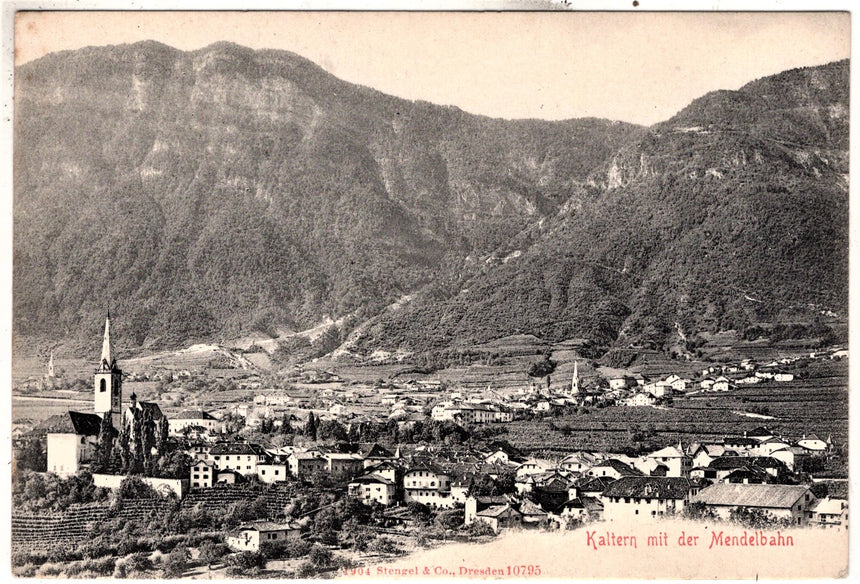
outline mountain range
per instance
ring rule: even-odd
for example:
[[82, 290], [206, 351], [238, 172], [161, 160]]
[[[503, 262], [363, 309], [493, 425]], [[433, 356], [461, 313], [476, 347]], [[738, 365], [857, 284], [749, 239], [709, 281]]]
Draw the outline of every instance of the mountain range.
[[343, 342], [355, 353], [385, 350], [431, 351], [470, 345], [513, 334], [531, 334], [550, 341], [584, 337], [600, 348], [647, 341], [659, 345], [696, 333], [848, 314], [848, 61], [793, 70], [699, 98], [671, 119], [650, 127], [597, 119], [557, 121], [491, 119], [448, 107], [401, 99], [343, 81], [295, 54], [220, 43], [189, 53], [151, 42], [54, 53], [15, 69], [13, 327], [17, 337], [96, 338], [106, 309], [110, 308], [121, 343], [129, 347], [177, 346], [192, 341], [217, 341], [256, 331], [276, 336], [335, 319], [328, 350]]

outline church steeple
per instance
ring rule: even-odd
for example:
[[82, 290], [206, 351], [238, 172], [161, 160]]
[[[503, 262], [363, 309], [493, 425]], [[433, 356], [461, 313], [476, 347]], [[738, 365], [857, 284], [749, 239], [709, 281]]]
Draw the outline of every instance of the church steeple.
[[100, 368], [107, 370], [111, 369], [116, 364], [112, 357], [112, 350], [110, 338], [110, 313], [108, 311], [105, 323], [105, 327], [100, 362]]
[[574, 368], [570, 391], [571, 395], [577, 395], [579, 392], [579, 388], [578, 365], [578, 361], [575, 360], [574, 364]]
[[95, 394], [94, 407], [95, 412], [102, 415], [108, 414], [115, 418], [114, 423], [116, 428], [121, 413], [122, 397], [122, 372], [118, 367], [112, 349], [110, 334], [110, 315], [108, 311], [106, 319], [100, 360], [94, 376], [94, 390]]

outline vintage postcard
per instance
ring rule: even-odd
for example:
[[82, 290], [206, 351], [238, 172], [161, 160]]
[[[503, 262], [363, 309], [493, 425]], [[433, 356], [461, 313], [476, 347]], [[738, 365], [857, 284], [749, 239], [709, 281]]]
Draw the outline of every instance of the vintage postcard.
[[10, 570], [15, 577], [201, 579], [755, 579], [840, 578], [849, 575], [848, 368], [850, 12], [549, 12], [242, 12], [22, 11], [15, 14], [14, 55]]

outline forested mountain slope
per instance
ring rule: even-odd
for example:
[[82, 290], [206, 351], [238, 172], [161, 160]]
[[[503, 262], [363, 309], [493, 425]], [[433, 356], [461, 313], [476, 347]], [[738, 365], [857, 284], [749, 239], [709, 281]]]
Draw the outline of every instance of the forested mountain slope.
[[[309, 61], [287, 52], [252, 50], [224, 43], [188, 53], [150, 42], [53, 54], [16, 69], [13, 320], [16, 334], [59, 338], [96, 336], [105, 309], [110, 307], [124, 345], [177, 345], [192, 340], [218, 340], [245, 332], [307, 327], [326, 317], [350, 316], [340, 334], [369, 319], [352, 345], [360, 351], [380, 348], [417, 350], [468, 344], [521, 332], [552, 340], [585, 336], [601, 344], [663, 339], [679, 330], [740, 328], [755, 322], [847, 309], [848, 237], [848, 62], [795, 70], [699, 98], [670, 120], [648, 128], [595, 119], [558, 122], [488, 119], [452, 108], [399, 99], [336, 79]], [[397, 312], [382, 309], [405, 294], [413, 299]]]

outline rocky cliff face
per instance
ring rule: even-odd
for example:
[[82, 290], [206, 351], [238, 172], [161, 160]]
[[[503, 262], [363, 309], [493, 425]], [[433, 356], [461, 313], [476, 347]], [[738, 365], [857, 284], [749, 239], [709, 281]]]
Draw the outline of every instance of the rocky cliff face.
[[520, 256], [492, 270], [484, 270], [444, 300], [423, 305], [416, 301], [408, 311], [386, 316], [365, 332], [368, 346], [388, 342], [424, 350], [525, 332], [556, 340], [572, 337], [595, 338], [602, 346], [643, 340], [661, 343], [678, 331], [742, 329], [757, 321], [812, 320], [833, 313], [847, 315], [848, 247], [848, 121], [848, 63], [842, 62], [821, 67], [795, 70], [748, 84], [737, 92], [720, 91], [700, 98], [670, 120], [637, 132], [584, 182], [592, 195], [574, 199], [540, 224]]

